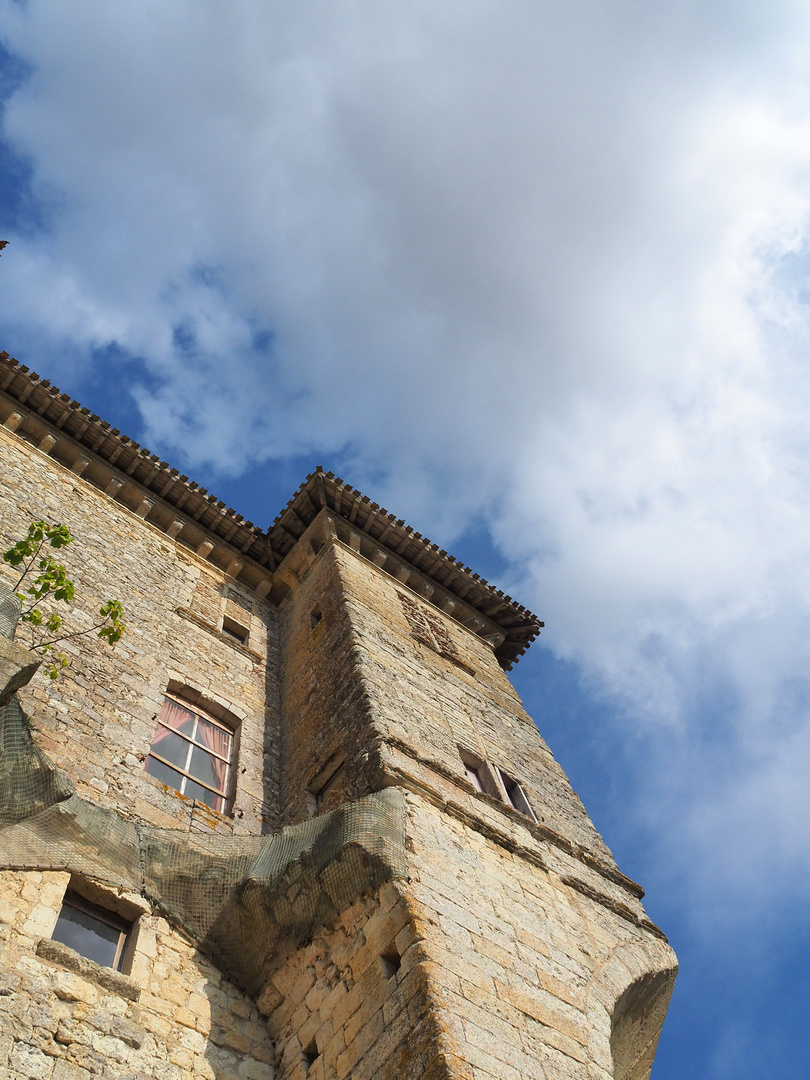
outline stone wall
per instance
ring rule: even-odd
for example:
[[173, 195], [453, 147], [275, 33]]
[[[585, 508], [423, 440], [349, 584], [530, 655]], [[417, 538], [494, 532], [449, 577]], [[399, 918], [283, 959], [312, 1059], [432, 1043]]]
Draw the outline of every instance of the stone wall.
[[[71, 776], [82, 796], [155, 825], [254, 834], [277, 827], [279, 816], [278, 787], [280, 736], [278, 677], [279, 653], [277, 620], [269, 604], [255, 599], [249, 590], [40, 451], [0, 427], [0, 462], [5, 482], [0, 494], [0, 550], [22, 536], [31, 520], [62, 521], [76, 541], [60, 553], [76, 583], [76, 604], [64, 621], [69, 630], [87, 627], [99, 605], [110, 596], [123, 602], [128, 631], [112, 651], [92, 635], [64, 645], [71, 667], [55, 685], [40, 676], [22, 695], [22, 703], [35, 719], [40, 745]], [[170, 790], [145, 773], [144, 765], [165, 693], [170, 686], [184, 696], [218, 711], [238, 727], [238, 765], [232, 815], [221, 815]], [[221, 633], [222, 620], [229, 613], [250, 630], [247, 649]], [[13, 570], [0, 563], [1, 580], [14, 584]], [[17, 636], [25, 644], [24, 627]]]
[[412, 904], [400, 883], [389, 883], [375, 896], [361, 898], [332, 925], [324, 928], [275, 975], [259, 1001], [277, 1045], [280, 1076], [287, 1080], [372, 1080], [376, 1077], [395, 1080], [435, 1080], [448, 1075], [448, 1048], [441, 1019], [436, 1014], [431, 966], [415, 931]]
[[[150, 913], [135, 896], [123, 901], [140, 910], [127, 975], [100, 968], [50, 939], [69, 880], [68, 873], [4, 871], [0, 876], [0, 1078], [31, 1078], [35, 1080], [188, 1080], [274, 1080], [274, 1049], [264, 1021], [254, 1004], [226, 981], [214, 967], [160, 917]], [[122, 902], [122, 898], [111, 895], [110, 902]]]
[[[431, 1046], [444, 1076], [479, 1080], [624, 1076], [616, 1061], [630, 1061], [633, 1078], [649, 1067], [677, 965], [663, 935], [646, 919], [639, 887], [623, 876], [485, 642], [431, 606], [334, 538], [320, 549], [280, 608], [285, 659], [285, 715], [290, 717], [287, 785], [300, 799], [286, 803], [295, 818], [308, 812], [301, 793], [324, 762], [340, 751], [346, 758], [346, 786], [336, 798], [355, 797], [365, 789], [396, 783], [411, 790], [408, 847], [412, 865], [399, 902], [408, 916], [400, 943], [421, 972], [422, 1002], [444, 1034]], [[290, 1064], [313, 1033], [323, 1054], [323, 1077], [343, 1076], [337, 1061], [347, 1053], [330, 1012], [322, 1032], [317, 1026], [317, 1008], [294, 1010], [282, 1003], [270, 1026], [285, 1051], [289, 1077], [302, 1075]], [[479, 793], [467, 779], [461, 754], [463, 750], [519, 779], [538, 820], [533, 821], [510, 805], [502, 787]], [[388, 990], [379, 986], [364, 1004], [364, 1024], [376, 1023], [382, 1039]], [[397, 1076], [393, 1062], [368, 1047], [357, 1063], [363, 1075]], [[631, 1046], [615, 1022], [619, 999], [636, 991]], [[325, 935], [316, 949], [321, 965], [341, 967], [333, 937]], [[336, 985], [316, 981], [311, 1000], [333, 1001]], [[317, 965], [299, 955], [294, 963], [305, 986]], [[375, 933], [376, 952], [382, 956], [384, 941]], [[307, 1025], [296, 1043], [295, 1024]]]
[[[282, 711], [285, 721], [282, 736], [284, 822], [297, 822], [315, 813], [333, 808], [336, 803], [361, 796], [372, 789], [365, 769], [370, 731], [364, 687], [358, 676], [354, 631], [347, 613], [337, 561], [341, 558], [338, 546], [326, 543], [308, 571], [280, 606], [281, 646], [283, 658]], [[322, 774], [344, 761], [344, 778], [331, 786], [323, 800], [319, 794]]]
[[[285, 714], [301, 733], [291, 738], [291, 753], [325, 759], [340, 739], [347, 743], [347, 762], [358, 794], [398, 777], [444, 787], [454, 783], [459, 799], [471, 793], [460, 752], [463, 748], [519, 780], [540, 823], [615, 870], [613, 858], [530, 717], [487, 643], [339, 542], [326, 544], [280, 609], [284, 629], [285, 687], [295, 687], [295, 695], [285, 699]], [[500, 815], [513, 816], [502, 787], [469, 803], [487, 819], [495, 807]], [[305, 770], [292, 766], [290, 788], [299, 791], [306, 781]], [[413, 612], [432, 623], [432, 644], [420, 631]], [[310, 625], [310, 612], [318, 610], [324, 617], [314, 628]]]
[[616, 1004], [628, 988], [651, 975], [660, 976], [665, 993], [663, 1007], [644, 1029], [643, 1048], [652, 1043], [649, 1067], [677, 967], [674, 955], [663, 940], [570, 886], [519, 851], [511, 851], [416, 796], [412, 796], [409, 828], [413, 853], [409, 887], [424, 951], [432, 960], [437, 1008], [452, 1043], [463, 1049], [463, 1057], [474, 1080], [614, 1079], [614, 1059], [623, 1047], [610, 1046]]
[[[408, 876], [358, 897], [299, 948], [268, 959], [269, 980], [254, 1005], [139, 896], [109, 894], [108, 904], [136, 921], [133, 946], [123, 974], [96, 967], [50, 940], [69, 874], [8, 870], [0, 873], [0, 1078], [59, 1080], [204, 1077], [261, 1080], [277, 1075], [288, 1080], [535, 1080], [644, 1080], [676, 969], [674, 957], [641, 905], [641, 890], [623, 876], [485, 641], [359, 553], [361, 548], [339, 541], [324, 512], [277, 572], [270, 603], [34, 447], [0, 427], [0, 462], [7, 485], [0, 494], [0, 546], [9, 546], [35, 518], [65, 521], [77, 542], [63, 554], [77, 583], [77, 604], [68, 617], [69, 629], [87, 627], [93, 609], [109, 596], [124, 602], [129, 631], [113, 652], [91, 637], [69, 645], [70, 671], [54, 685], [39, 677], [20, 694], [42, 748], [72, 779], [83, 798], [145, 824], [245, 836], [278, 830], [388, 786], [408, 791]], [[238, 725], [238, 761], [232, 813], [218, 814], [169, 790], [145, 773], [144, 765], [165, 691], [180, 693]], [[499, 770], [521, 784], [535, 817], [511, 806]], [[480, 764], [488, 779], [482, 792], [469, 782], [462, 754]], [[222, 633], [225, 619], [250, 631], [245, 645]]]

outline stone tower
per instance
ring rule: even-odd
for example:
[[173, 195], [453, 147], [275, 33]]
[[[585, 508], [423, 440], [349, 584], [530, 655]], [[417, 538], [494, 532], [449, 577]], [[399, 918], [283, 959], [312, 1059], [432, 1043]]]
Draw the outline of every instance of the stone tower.
[[124, 601], [129, 630], [113, 652], [92, 638], [66, 643], [71, 674], [54, 684], [32, 672], [23, 632], [11, 643], [13, 574], [3, 567], [0, 626], [6, 699], [0, 718], [0, 1077], [49, 1080], [231, 1078], [308, 1080], [518, 1080], [562, 1078], [642, 1080], [648, 1076], [676, 969], [674, 954], [643, 911], [640, 888], [621, 873], [505, 675], [540, 629], [532, 614], [328, 472], [313, 472], [267, 532], [258, 528], [4, 354], [0, 354], [0, 444], [4, 479], [0, 517], [3, 550], [35, 519], [65, 522], [78, 541], [65, 557], [77, 581], [77, 603], [66, 622], [80, 630], [104, 598]]

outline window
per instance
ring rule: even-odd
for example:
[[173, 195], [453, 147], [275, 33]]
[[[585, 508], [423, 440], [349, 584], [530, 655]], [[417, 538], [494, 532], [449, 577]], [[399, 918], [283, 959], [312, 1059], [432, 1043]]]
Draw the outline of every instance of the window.
[[219, 722], [170, 697], [166, 697], [145, 766], [147, 772], [161, 782], [190, 798], [200, 800], [217, 811], [224, 812], [227, 800], [229, 776], [233, 755], [234, 733]]
[[484, 788], [479, 768], [465, 761], [464, 764], [467, 777], [470, 781], [475, 789], [480, 792], [484, 793]]
[[308, 808], [311, 815], [317, 812], [332, 793], [341, 790], [345, 780], [345, 766], [343, 753], [339, 752], [331, 757], [327, 764], [311, 782], [307, 790], [307, 798]]
[[222, 632], [225, 636], [237, 642], [242, 645], [247, 646], [249, 638], [249, 629], [229, 617], [223, 617]]
[[481, 793], [499, 794], [496, 782], [488, 765], [465, 747], [459, 746], [458, 748], [467, 778], [475, 790]]
[[74, 892], [68, 891], [65, 896], [52, 938], [100, 965], [120, 970], [128, 937], [133, 924], [112, 912], [93, 904]]
[[500, 776], [508, 800], [512, 807], [533, 821], [537, 820], [535, 815], [527, 799], [519, 782], [498, 768], [498, 772]]

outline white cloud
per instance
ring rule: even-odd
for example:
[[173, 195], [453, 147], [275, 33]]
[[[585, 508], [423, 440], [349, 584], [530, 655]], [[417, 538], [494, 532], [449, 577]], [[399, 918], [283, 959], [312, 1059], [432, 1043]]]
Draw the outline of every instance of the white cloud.
[[[2, 0], [4, 40], [33, 65], [33, 75], [6, 107], [5, 135], [35, 163], [37, 190], [51, 201], [51, 230], [18, 238], [5, 327], [54, 366], [115, 340], [163, 379], [162, 389], [137, 389], [151, 447], [183, 463], [214, 461], [223, 472], [285, 454], [341, 449], [357, 485], [373, 476], [375, 493], [447, 542], [475, 515], [484, 514], [515, 567], [514, 591], [547, 617], [550, 645], [579, 663], [621, 701], [636, 730], [665, 730], [671, 766], [648, 805], [678, 806], [688, 843], [668, 849], [683, 862], [696, 844], [707, 875], [690, 870], [696, 890], [751, 879], [753, 863], [720, 854], [743, 829], [763, 856], [810, 879], [810, 844], [796, 831], [797, 776], [810, 765], [810, 721], [798, 696], [787, 737], [781, 701], [804, 675], [810, 626], [807, 321], [804, 293], [810, 212], [810, 20], [803, 4], [617, 4], [453, 3], [140, 4], [127, 10], [89, 0], [30, 0], [24, 7]], [[711, 795], [694, 758], [721, 687], [728, 749]], [[273, 349], [255, 348], [256, 333], [273, 333]], [[756, 805], [762, 829], [748, 828]]]

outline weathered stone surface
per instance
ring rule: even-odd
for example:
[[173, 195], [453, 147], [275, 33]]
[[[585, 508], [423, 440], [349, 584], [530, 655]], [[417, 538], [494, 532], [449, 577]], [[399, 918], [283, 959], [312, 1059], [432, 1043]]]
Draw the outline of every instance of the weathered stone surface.
[[12, 696], [28, 684], [41, 665], [41, 659], [19, 644], [0, 637], [0, 708], [9, 702]]
[[[166, 505], [151, 479], [147, 498], [130, 451], [120, 450], [128, 469], [115, 474], [115, 447], [98, 456], [73, 430], [52, 426], [41, 403], [14, 428], [0, 427], [0, 461], [9, 485], [0, 492], [0, 543], [7, 547], [36, 518], [65, 521], [77, 540], [65, 554], [77, 581], [77, 602], [66, 621], [80, 629], [107, 596], [124, 601], [129, 631], [114, 651], [91, 637], [66, 644], [72, 677], [53, 683], [36, 678], [20, 694], [38, 745], [67, 776], [82, 798], [126, 821], [129, 831], [156, 825], [188, 838], [256, 838], [392, 786], [405, 793], [407, 866], [399, 879], [351, 891], [346, 876], [369, 882], [359, 846], [319, 869], [319, 887], [330, 900], [271, 968], [262, 968], [272, 934], [261, 931], [246, 888], [243, 905], [255, 933], [255, 965], [268, 975], [253, 1001], [197, 950], [168, 912], [146, 900], [146, 865], [135, 865], [131, 881], [82, 882], [76, 872], [0, 868], [0, 1077], [53, 1080], [226, 1078], [312, 1080], [535, 1080], [645, 1080], [675, 973], [674, 955], [642, 909], [640, 889], [624, 877], [509, 683], [496, 654], [503, 642], [488, 621], [486, 596], [470, 609], [462, 594], [477, 587], [469, 574], [410, 538], [400, 522], [372, 533], [358, 528], [356, 492], [343, 518], [336, 484], [328, 508], [310, 507], [305, 525], [287, 510], [274, 535], [287, 556], [272, 581], [252, 569], [247, 551], [231, 546], [218, 508], [188, 497], [202, 516], [189, 519], [178, 500]], [[232, 799], [225, 815], [161, 785], [143, 769], [167, 690], [239, 727]], [[100, 968], [50, 939], [68, 885], [135, 922], [122, 973]], [[278, 919], [314, 908], [306, 870], [291, 863], [278, 894]], [[188, 870], [187, 895], [212, 888], [212, 879]], [[0, 397], [0, 419], [13, 408], [19, 376]], [[507, 634], [510, 607], [498, 625]]]
[[6, 946], [0, 983], [0, 1067], [13, 1077], [99, 1078], [121, 1080], [135, 1076], [190, 1076], [224, 1080], [245, 1076], [273, 1077], [274, 1049], [270, 1035], [255, 1005], [219, 975], [218, 971], [159, 916], [142, 915], [128, 975], [95, 964], [55, 941], [31, 938], [24, 930], [31, 904], [50, 905], [57, 914], [70, 874], [4, 871], [0, 877], [0, 941]]

